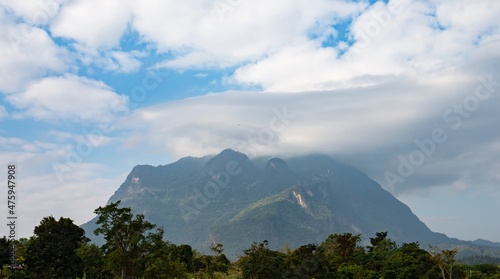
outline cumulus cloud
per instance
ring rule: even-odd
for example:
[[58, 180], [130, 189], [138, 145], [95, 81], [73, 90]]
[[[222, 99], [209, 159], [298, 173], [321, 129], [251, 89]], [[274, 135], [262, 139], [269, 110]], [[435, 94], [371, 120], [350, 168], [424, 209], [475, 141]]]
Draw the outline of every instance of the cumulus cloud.
[[131, 15], [130, 1], [111, 0], [113, 1], [86, 0], [84, 1], [71, 1], [62, 6], [57, 17], [50, 25], [50, 29], [54, 36], [74, 39], [78, 42], [91, 47], [98, 48], [110, 48], [118, 46], [120, 39], [126, 31]]
[[[337, 1], [275, 1], [271, 3], [264, 1], [198, 1], [188, 2], [151, 0], [136, 2], [122, 1], [106, 2], [78, 0], [66, 3], [51, 25], [51, 30], [55, 35], [74, 39], [78, 42], [92, 48], [106, 48], [119, 47], [119, 39], [130, 30], [137, 32], [141, 40], [154, 46], [159, 52], [172, 54], [171, 58], [158, 63], [155, 67], [177, 69], [204, 68], [240, 66], [230, 80], [239, 84], [260, 86], [269, 91], [283, 91], [324, 90], [346, 87], [356, 84], [373, 84], [395, 76], [450, 71], [466, 62], [470, 55], [482, 47], [484, 42], [497, 38], [499, 26], [495, 17], [500, 9], [499, 3], [484, 0], [476, 2], [464, 1], [425, 1], [393, 0], [386, 3], [381, 1], [369, 6], [365, 2]], [[323, 44], [326, 38], [339, 36], [333, 25], [352, 18], [348, 31], [348, 38], [334, 38], [338, 43], [326, 48]], [[116, 69], [135, 69], [138, 62], [119, 52], [109, 56], [123, 66]], [[89, 12], [98, 13], [97, 17], [88, 17]], [[108, 18], [110, 10], [116, 16]]]
[[[234, 1], [216, 0], [177, 1], [173, 0], [117, 1], [80, 0], [46, 1], [0, 1], [0, 90], [9, 104], [8, 111], [0, 105], [0, 120], [32, 118], [58, 124], [63, 120], [88, 126], [112, 120], [125, 136], [124, 147], [176, 157], [214, 153], [230, 146], [252, 156], [267, 155], [285, 156], [315, 152], [328, 153], [362, 169], [393, 193], [405, 199], [449, 190], [459, 194], [469, 191], [473, 185], [485, 193], [498, 197], [500, 141], [498, 129], [499, 71], [500, 25], [497, 18], [500, 10], [500, 2], [484, 0], [379, 1], [371, 5], [366, 1], [320, 0]], [[54, 175], [47, 162], [64, 161], [77, 144], [88, 143], [89, 135], [65, 131], [52, 125], [45, 134], [54, 142], [23, 139], [10, 135], [0, 138], [0, 162], [15, 158], [25, 165], [26, 181], [32, 186], [22, 194], [31, 205], [40, 200], [51, 201], [30, 210], [25, 218], [32, 226], [44, 215], [59, 214], [55, 208], [70, 208], [69, 215], [81, 221], [80, 208], [86, 207], [86, 219], [97, 205], [92, 197], [99, 195], [105, 200], [120, 182], [116, 177], [98, 178], [101, 165], [83, 162], [71, 177], [65, 177], [65, 186], [55, 183]], [[112, 74], [132, 74], [140, 70], [145, 63], [170, 70], [198, 70], [198, 82], [211, 75], [211, 69], [228, 67], [229, 74], [212, 84], [261, 88], [265, 92], [226, 92], [182, 100], [139, 109], [128, 114], [128, 100], [103, 82], [73, 73]], [[419, 146], [414, 142], [429, 139], [436, 128], [441, 128], [447, 140], [435, 144], [435, 149], [407, 175], [400, 174], [401, 159], [409, 161]], [[95, 135], [93, 147], [109, 147], [111, 142], [123, 143], [112, 135]], [[78, 205], [57, 199], [58, 193], [84, 202]], [[394, 185], [386, 180], [387, 171], [402, 178]], [[88, 185], [108, 183], [111, 188], [100, 192]]]
[[[183, 69], [193, 67], [223, 67], [260, 59], [269, 54], [274, 52], [287, 45], [297, 41], [306, 40], [309, 32], [315, 32], [359, 12], [364, 8], [367, 4], [344, 1], [276, 1], [272, 1], [241, 1], [240, 4], [222, 12], [218, 8], [222, 1], [200, 1], [180, 4], [174, 1], [147, 1], [148, 4], [137, 4], [133, 26], [143, 35], [145, 39], [155, 43], [160, 50], [173, 51], [179, 55], [158, 65], [162, 67]], [[153, 11], [152, 7], [162, 7]], [[184, 28], [175, 28], [182, 25]], [[227, 5], [224, 0], [222, 5]]]
[[50, 73], [59, 73], [67, 70], [67, 66], [68, 56], [66, 51], [55, 44], [45, 30], [33, 26], [25, 23], [15, 23], [15, 20], [3, 10], [0, 13], [0, 45], [0, 53], [2, 53], [2, 59], [0, 59], [0, 92], [7, 93], [11, 93], [20, 91], [36, 80]]
[[120, 38], [129, 31], [138, 32], [141, 40], [155, 46], [159, 52], [176, 54], [174, 58], [158, 64], [158, 67], [164, 67], [180, 69], [195, 67], [223, 67], [261, 58], [270, 52], [294, 41], [306, 39], [309, 32], [316, 33], [341, 19], [345, 19], [366, 7], [366, 3], [356, 3], [340, 0], [331, 1], [323, 0], [313, 2], [302, 0], [287, 1], [281, 0], [270, 3], [264, 0], [232, 2], [229, 11], [220, 12], [220, 1], [204, 0], [188, 2], [151, 0], [145, 1], [96, 1], [79, 0], [64, 3], [60, 8], [59, 13], [51, 22], [50, 29], [54, 36], [70, 38], [81, 44], [94, 48], [107, 49], [119, 47]]
[[500, 4], [483, 1], [478, 4], [474, 2], [438, 1], [435, 5], [421, 1], [389, 1], [388, 4], [378, 2], [370, 7], [352, 22], [349, 35], [354, 39], [353, 45], [347, 48], [343, 45], [325, 49], [318, 43], [310, 40], [291, 44], [261, 60], [243, 66], [236, 70], [232, 78], [237, 83], [262, 85], [267, 91], [291, 91], [320, 90], [374, 84], [389, 78], [417, 75], [429, 73], [440, 74], [447, 71], [451, 71], [468, 63], [470, 57], [481, 50], [486, 42], [500, 47], [498, 37], [500, 25], [493, 15], [500, 10]]
[[6, 99], [20, 111], [12, 116], [20, 118], [31, 117], [39, 120], [52, 121], [65, 119], [73, 121], [97, 123], [114, 119], [118, 115], [128, 111], [128, 98], [117, 94], [109, 87], [102, 82], [69, 74], [62, 76], [45, 78], [32, 85], [25, 91], [21, 93], [8, 96]]
[[[389, 190], [397, 195], [417, 188], [447, 185], [460, 181], [464, 184], [468, 181], [489, 188], [500, 182], [494, 168], [500, 134], [494, 127], [499, 118], [494, 109], [500, 102], [499, 96], [489, 92], [487, 99], [477, 99], [475, 92], [481, 81], [466, 75], [449, 74], [441, 76], [426, 76], [416, 80], [389, 81], [380, 85], [341, 90], [297, 93], [293, 95], [286, 93], [273, 93], [231, 92], [209, 95], [137, 110], [117, 126], [131, 130], [126, 142], [129, 147], [146, 146], [178, 157], [214, 153], [228, 147], [235, 148], [252, 156], [271, 155], [287, 156], [295, 154], [318, 153], [328, 153], [362, 168]], [[425, 158], [425, 162], [417, 166], [410, 176], [404, 176], [398, 172], [401, 156], [408, 160], [411, 153], [420, 147], [414, 142], [430, 139], [435, 128], [442, 129], [447, 139], [445, 143], [435, 143], [435, 151]], [[393, 184], [386, 180], [385, 172], [391, 172], [402, 177], [404, 181]], [[495, 78], [493, 92], [500, 92], [500, 85]], [[467, 113], [466, 117], [460, 115], [459, 106]], [[468, 168], [471, 172], [456, 172]], [[482, 88], [487, 95], [487, 86]]]
[[60, 3], [65, 1], [48, 0], [44, 1], [32, 0], [18, 1], [0, 0], [0, 7], [1, 7], [23, 19], [23, 21], [31, 25], [37, 26], [41, 26], [48, 25], [52, 19], [56, 16], [59, 10]]

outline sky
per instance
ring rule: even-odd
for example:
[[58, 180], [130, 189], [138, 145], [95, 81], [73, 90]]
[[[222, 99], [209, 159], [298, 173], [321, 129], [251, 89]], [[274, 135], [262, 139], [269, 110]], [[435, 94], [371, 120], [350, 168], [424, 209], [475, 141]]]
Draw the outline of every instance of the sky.
[[[404, 203], [433, 230], [464, 240], [485, 239], [500, 242], [500, 171], [500, 20], [500, 1], [430, 0], [349, 1], [345, 0], [194, 0], [190, 1], [158, 0], [30, 0], [18, 1], [0, 0], [0, 164], [3, 189], [0, 199], [5, 201], [0, 217], [7, 221], [7, 174], [9, 165], [16, 165], [17, 236], [27, 237], [44, 216], [68, 217], [81, 224], [91, 219], [95, 208], [105, 204], [136, 164], [165, 165], [185, 156], [201, 156], [232, 148], [253, 157], [267, 155], [286, 157], [311, 153], [324, 153], [360, 169]], [[1, 226], [0, 235], [8, 235], [8, 227]]]

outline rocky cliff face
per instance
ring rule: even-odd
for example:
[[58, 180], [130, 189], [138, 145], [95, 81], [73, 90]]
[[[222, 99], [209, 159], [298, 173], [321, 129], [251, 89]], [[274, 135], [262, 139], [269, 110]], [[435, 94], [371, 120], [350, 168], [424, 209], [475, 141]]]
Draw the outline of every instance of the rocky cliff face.
[[[273, 158], [262, 165], [262, 158], [252, 161], [244, 154], [228, 149], [213, 157], [194, 158], [188, 157], [168, 165], [155, 167], [144, 165], [135, 167], [124, 182], [111, 198], [110, 202], [121, 200], [123, 206], [131, 207], [134, 212], [145, 214], [147, 219], [165, 229], [167, 239], [178, 244], [185, 243], [202, 252], [207, 252], [212, 242], [223, 243], [227, 255], [233, 258], [242, 254], [242, 250], [254, 242], [269, 240], [271, 247], [276, 249], [288, 245], [292, 247], [310, 243], [319, 243], [332, 233], [359, 233], [366, 237], [372, 236], [378, 231], [388, 231], [391, 238], [399, 242], [419, 241], [422, 245], [446, 242], [453, 243], [458, 241], [433, 232], [412, 213], [410, 209], [359, 170], [337, 162], [324, 155], [315, 155], [285, 159]], [[95, 227], [95, 219], [83, 225], [89, 238], [95, 238], [92, 233]]]

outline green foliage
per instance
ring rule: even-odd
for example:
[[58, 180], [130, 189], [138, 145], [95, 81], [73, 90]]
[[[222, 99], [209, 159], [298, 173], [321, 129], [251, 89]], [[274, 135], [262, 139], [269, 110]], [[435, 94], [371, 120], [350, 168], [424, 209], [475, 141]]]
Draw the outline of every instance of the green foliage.
[[88, 240], [85, 236], [84, 230], [74, 224], [72, 220], [68, 218], [61, 218], [57, 221], [53, 216], [43, 218], [39, 226], [35, 227], [34, 231], [35, 235], [29, 240], [27, 244], [25, 264], [26, 264], [26, 272], [27, 278], [35, 278], [39, 279], [46, 278], [69, 278], [82, 277], [84, 268], [82, 259], [77, 254], [77, 249]]
[[392, 255], [383, 262], [381, 269], [381, 274], [386, 278], [409, 279], [428, 278], [435, 278], [436, 274], [433, 271], [434, 264], [429, 253], [426, 251], [420, 248], [418, 243], [415, 242], [411, 243], [406, 243], [396, 249]]
[[370, 269], [378, 272], [383, 273], [383, 268], [390, 259], [394, 254], [396, 252], [397, 246], [395, 242], [388, 238], [387, 239], [388, 233], [386, 232], [377, 232], [375, 238], [370, 238], [371, 246], [368, 247], [367, 261], [367, 265]]
[[103, 246], [105, 257], [106, 268], [114, 273], [114, 275], [123, 278], [132, 278], [135, 276], [140, 276], [144, 266], [143, 257], [146, 252], [147, 242], [154, 238], [161, 238], [163, 234], [162, 230], [151, 232], [156, 226], [145, 220], [142, 214], [133, 215], [130, 208], [118, 208], [120, 201], [110, 204], [104, 207], [100, 207], [93, 212], [99, 215], [96, 224], [100, 226], [93, 233], [97, 235], [102, 234], [106, 242]]
[[430, 246], [430, 252], [432, 259], [439, 268], [443, 279], [449, 278], [453, 278], [453, 268], [455, 264], [455, 257], [458, 252], [458, 249], [452, 249], [440, 250], [435, 246]]
[[304, 245], [292, 251], [287, 255], [286, 262], [287, 268], [288, 270], [284, 277], [287, 278], [331, 278], [331, 274], [328, 269], [328, 264], [326, 259], [325, 254], [321, 247], [313, 244], [307, 244], [309, 245]]
[[0, 265], [2, 266], [10, 263], [10, 253], [11, 243], [4, 235], [1, 239], [0, 237]]
[[86, 278], [100, 279], [104, 279], [113, 278], [111, 273], [105, 268], [105, 257], [103, 249], [94, 244], [90, 244], [84, 243], [78, 248], [77, 252], [78, 256], [82, 259], [84, 267], [84, 273]]
[[148, 240], [145, 244], [144, 263], [144, 272], [143, 276], [145, 279], [152, 278], [187, 278], [188, 270], [188, 265], [192, 260], [192, 252], [191, 247], [187, 245], [175, 246], [175, 245], [163, 240], [163, 231], [161, 228], [158, 233], [150, 235]]
[[333, 234], [328, 237], [321, 245], [321, 247], [324, 252], [327, 261], [332, 270], [332, 271], [336, 271], [343, 264], [356, 264], [360, 263], [360, 258], [364, 257], [364, 248], [357, 246], [361, 240], [361, 234], [354, 235], [350, 233], [345, 233], [343, 234]]
[[[163, 239], [163, 229], [145, 220], [143, 215], [134, 216], [129, 208], [118, 208], [118, 202], [97, 209], [99, 228], [95, 230], [95, 234], [103, 234], [106, 242], [102, 247], [86, 243], [83, 230], [74, 225], [70, 219], [61, 218], [58, 222], [52, 217], [45, 217], [35, 229], [35, 236], [15, 242], [20, 262], [25, 262], [27, 268], [13, 273], [4, 268], [6, 278], [63, 278], [106, 279], [123, 278], [159, 279], [163, 278], [184, 279], [190, 278], [203, 279], [272, 279], [276, 278], [299, 279], [313, 278], [318, 279], [382, 279], [500, 279], [500, 267], [494, 264], [467, 265], [462, 263], [457, 264], [455, 258], [458, 251], [454, 249], [440, 250], [436, 247], [431, 247], [430, 251], [424, 250], [415, 242], [398, 245], [388, 237], [388, 232], [379, 232], [371, 239], [369, 247], [360, 247], [361, 235], [348, 233], [330, 235], [321, 245], [311, 244], [301, 246], [295, 249], [287, 248], [285, 253], [269, 249], [269, 242], [265, 240], [261, 243], [254, 242], [251, 246], [243, 250], [244, 254], [236, 263], [231, 263], [224, 253], [224, 245], [215, 242], [211, 247], [212, 255], [205, 255], [193, 250], [191, 246], [184, 244], [178, 246]], [[0, 254], [8, 255], [9, 242], [5, 238], [0, 240]]]
[[337, 273], [336, 278], [349, 279], [366, 279], [377, 278], [376, 276], [376, 272], [374, 271], [365, 269], [363, 266], [355, 264], [342, 264], [338, 269]]
[[9, 264], [10, 262], [10, 257], [11, 243], [5, 236], [2, 238], [0, 238], [0, 279], [3, 278], [4, 270], [3, 271], [3, 266]]
[[171, 249], [171, 255], [170, 253], [171, 260], [179, 262], [185, 265], [188, 271], [192, 272], [194, 269], [193, 264], [193, 260], [194, 252], [191, 246], [184, 244], [177, 246], [173, 245]]
[[287, 270], [285, 260], [286, 255], [280, 252], [275, 251], [268, 249], [268, 241], [266, 240], [259, 244], [254, 242], [249, 249], [244, 250], [245, 255], [238, 260], [238, 264], [242, 271], [243, 279], [267, 279], [282, 278], [283, 274], [285, 274]]

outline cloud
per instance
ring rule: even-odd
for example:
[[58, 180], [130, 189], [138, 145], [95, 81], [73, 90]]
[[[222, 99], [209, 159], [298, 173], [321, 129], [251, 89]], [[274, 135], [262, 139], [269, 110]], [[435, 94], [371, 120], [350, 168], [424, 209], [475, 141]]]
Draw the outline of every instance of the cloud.
[[[38, 225], [42, 218], [51, 215], [57, 218], [60, 216], [69, 217], [77, 224], [85, 223], [94, 217], [93, 210], [106, 204], [107, 200], [124, 180], [127, 175], [124, 174], [113, 177], [104, 177], [100, 174], [106, 169], [106, 166], [99, 164], [81, 164], [78, 169], [72, 172], [72, 175], [65, 178], [64, 183], [60, 183], [52, 174], [37, 174], [23, 175], [23, 179], [18, 182], [26, 186], [20, 191], [19, 195], [22, 199], [19, 206], [23, 213], [23, 221], [21, 224], [20, 232], [26, 237], [31, 235], [31, 231], [34, 226]], [[22, 172], [25, 168], [22, 164], [19, 164]]]
[[45, 30], [33, 26], [25, 23], [15, 23], [15, 20], [2, 9], [0, 12], [0, 44], [0, 53], [2, 53], [2, 59], [0, 59], [0, 92], [7, 93], [14, 93], [22, 90], [38, 79], [50, 73], [60, 73], [67, 70], [68, 55], [66, 51], [55, 44]]
[[0, 0], [0, 6], [10, 12], [22, 18], [24, 22], [25, 22], [31, 25], [38, 26], [48, 25], [53, 17], [56, 16], [59, 10], [60, 4], [63, 1], [49, 0], [44, 1], [32, 0], [18, 1]]
[[[275, 1], [271, 4], [265, 1], [244, 1], [232, 2], [212, 0], [188, 2], [151, 0], [136, 2], [105, 2], [79, 0], [63, 5], [59, 14], [51, 25], [51, 30], [55, 35], [70, 38], [93, 49], [119, 47], [120, 38], [128, 31], [137, 32], [141, 41], [149, 43], [160, 53], [167, 53], [172, 57], [156, 64], [156, 68], [185, 69], [202, 69], [233, 66], [239, 66], [231, 80], [236, 84], [260, 86], [268, 91], [292, 91], [324, 90], [347, 87], [360, 84], [369, 85], [397, 76], [424, 73], [439, 73], [452, 70], [466, 62], [470, 55], [482, 47], [482, 43], [496, 37], [500, 31], [495, 16], [500, 9], [500, 5], [489, 1], [474, 3], [467, 1], [416, 1], [402, 0], [385, 3], [381, 1], [369, 6], [365, 2], [335, 1]], [[107, 67], [127, 72], [137, 69], [138, 62], [125, 53], [117, 52], [105, 57], [118, 62], [116, 67]], [[352, 18], [346, 38], [340, 38], [333, 26]], [[324, 47], [325, 40], [334, 36], [332, 47]], [[98, 11], [97, 17], [87, 18], [89, 10]], [[115, 17], [107, 17], [111, 9]]]
[[113, 70], [117, 72], [128, 73], [136, 72], [141, 67], [141, 63], [135, 56], [134, 58], [134, 54], [121, 51], [113, 51], [110, 56], [112, 57], [112, 62], [109, 63], [107, 68], [111, 70]]
[[45, 121], [68, 120], [80, 122], [86, 122], [97, 123], [113, 119], [118, 115], [128, 111], [128, 98], [117, 94], [109, 87], [102, 82], [69, 74], [62, 76], [45, 78], [32, 85], [25, 91], [21, 93], [8, 96], [7, 100], [21, 112], [13, 114], [14, 117], [22, 118], [31, 117], [35, 119]]
[[[22, 195], [27, 203], [38, 205], [26, 210], [26, 224], [33, 226], [45, 215], [69, 214], [82, 222], [91, 217], [92, 209], [103, 203], [124, 177], [115, 174], [102, 179], [103, 164], [90, 163], [88, 157], [64, 179], [64, 185], [58, 182], [48, 162], [68, 162], [68, 156], [77, 146], [91, 142], [92, 146], [130, 150], [136, 159], [149, 151], [154, 155], [165, 154], [167, 158], [216, 153], [227, 147], [238, 149], [252, 156], [267, 155], [287, 156], [315, 152], [328, 153], [363, 170], [397, 196], [418, 204], [417, 198], [472, 191], [498, 197], [500, 141], [497, 109], [500, 102], [497, 84], [500, 61], [500, 25], [497, 18], [500, 10], [500, 2], [483, 0], [378, 1], [371, 5], [366, 1], [321, 0], [234, 1], [222, 0], [176, 1], [172, 0], [118, 1], [79, 0], [17, 1], [0, 0], [0, 90], [9, 106], [0, 106], [0, 120], [22, 121], [26, 118], [50, 122], [44, 132], [37, 130], [26, 138], [19, 138], [14, 131], [2, 131], [0, 161], [18, 160], [29, 185]], [[97, 78], [116, 79], [115, 73], [130, 75], [149, 67], [183, 71], [195, 69], [198, 83], [226, 66], [227, 74], [221, 80], [205, 79], [212, 84], [235, 88], [262, 88], [264, 92], [224, 92], [146, 107], [129, 112], [127, 98]], [[400, 175], [401, 158], [408, 160], [417, 147], [415, 141], [430, 139], [435, 128], [442, 128], [447, 138], [422, 163], [395, 185], [388, 185], [385, 175], [388, 171]], [[88, 128], [102, 122], [115, 124], [120, 135], [76, 133], [58, 125], [67, 122]], [[491, 76], [495, 91], [486, 99], [477, 99], [478, 78]], [[93, 185], [111, 185], [101, 191]]]
[[[9, 164], [15, 164], [19, 175], [17, 178], [19, 203], [18, 208], [21, 213], [22, 222], [18, 228], [18, 232], [21, 237], [30, 237], [34, 226], [38, 225], [42, 218], [51, 215], [57, 217], [62, 216], [72, 218], [77, 224], [81, 224], [89, 220], [94, 216], [93, 209], [105, 204], [107, 200], [127, 176], [123, 173], [118, 173], [109, 166], [104, 164], [89, 162], [82, 162], [71, 165], [71, 175], [65, 175], [64, 180], [60, 181], [52, 167], [52, 163], [67, 161], [68, 151], [74, 148], [78, 143], [67, 143], [76, 137], [69, 135], [61, 141], [55, 137], [63, 137], [64, 135], [53, 132], [49, 135], [50, 141], [29, 140], [13, 137], [0, 137], [0, 161]], [[86, 157], [87, 161], [91, 159]]]
[[[266, 91], [288, 91], [323, 90], [373, 84], [383, 81], [388, 78], [397, 78], [425, 74], [441, 74], [464, 66], [475, 53], [480, 52], [487, 42], [500, 47], [498, 36], [500, 32], [500, 26], [494, 15], [500, 11], [500, 4], [482, 1], [479, 5], [472, 2], [462, 2], [459, 7], [455, 1], [439, 2], [434, 6], [421, 1], [389, 1], [389, 3], [378, 2], [370, 7], [352, 22], [349, 35], [354, 39], [353, 45], [347, 48], [343, 45], [327, 48], [322, 47], [321, 43], [312, 40], [295, 42], [271, 54], [265, 58], [243, 66], [236, 70], [232, 78], [233, 82], [254, 85], [261, 85]], [[462, 6], [463, 10], [455, 16], [455, 9]], [[399, 3], [396, 8], [392, 3]]]
[[[322, 23], [321, 28], [347, 18], [363, 9], [366, 5], [362, 3], [355, 3], [344, 1], [317, 1], [313, 2], [297, 0], [291, 2], [278, 0], [271, 3], [264, 1], [243, 1], [226, 12], [221, 13], [217, 8], [221, 1], [203, 1], [178, 4], [173, 4], [174, 1], [164, 2], [163, 7], [154, 12], [148, 5], [140, 5], [136, 10], [136, 15], [133, 25], [146, 39], [156, 44], [160, 50], [171, 51], [178, 54], [172, 59], [160, 64], [161, 67], [180, 69], [195, 67], [224, 67], [261, 59], [287, 45], [297, 41], [306, 40], [310, 32], [318, 32], [318, 22]], [[148, 1], [152, 4], [157, 4], [161, 1]], [[174, 30], [174, 26], [184, 26]], [[166, 11], [167, 17], [162, 11]]]
[[61, 37], [70, 38], [84, 45], [98, 49], [103, 48], [107, 49], [117, 47], [121, 38], [127, 29], [128, 23], [131, 17], [131, 12], [130, 1], [111, 0], [109, 1], [89, 0], [79, 1], [73, 1], [65, 3], [60, 10], [58, 15], [50, 25], [50, 29], [55, 37]]
[[[459, 182], [470, 185], [478, 185], [484, 189], [491, 189], [500, 182], [495, 170], [500, 134], [494, 127], [499, 120], [495, 111], [500, 102], [498, 83], [494, 94], [483, 100], [476, 99], [478, 106], [468, 112], [468, 117], [462, 117], [454, 108], [474, 105], [473, 98], [480, 81], [462, 73], [439, 76], [423, 76], [419, 79], [405, 80], [390, 80], [378, 85], [316, 92], [286, 93], [228, 92], [193, 98], [137, 110], [116, 126], [130, 131], [125, 144], [130, 148], [147, 147], [157, 152], [164, 152], [178, 158], [190, 155], [198, 156], [217, 152], [228, 147], [240, 150], [252, 156], [267, 155], [289, 156], [294, 154], [327, 153], [359, 167], [395, 194], [400, 194], [420, 188], [438, 187]], [[397, 174], [401, 156], [407, 160], [411, 153], [419, 148], [414, 142], [430, 139], [435, 128], [442, 129], [446, 137], [445, 143], [435, 143], [435, 150], [411, 174], [395, 185], [388, 185], [385, 174], [391, 172]], [[456, 127], [457, 121], [461, 122], [460, 127]]]

